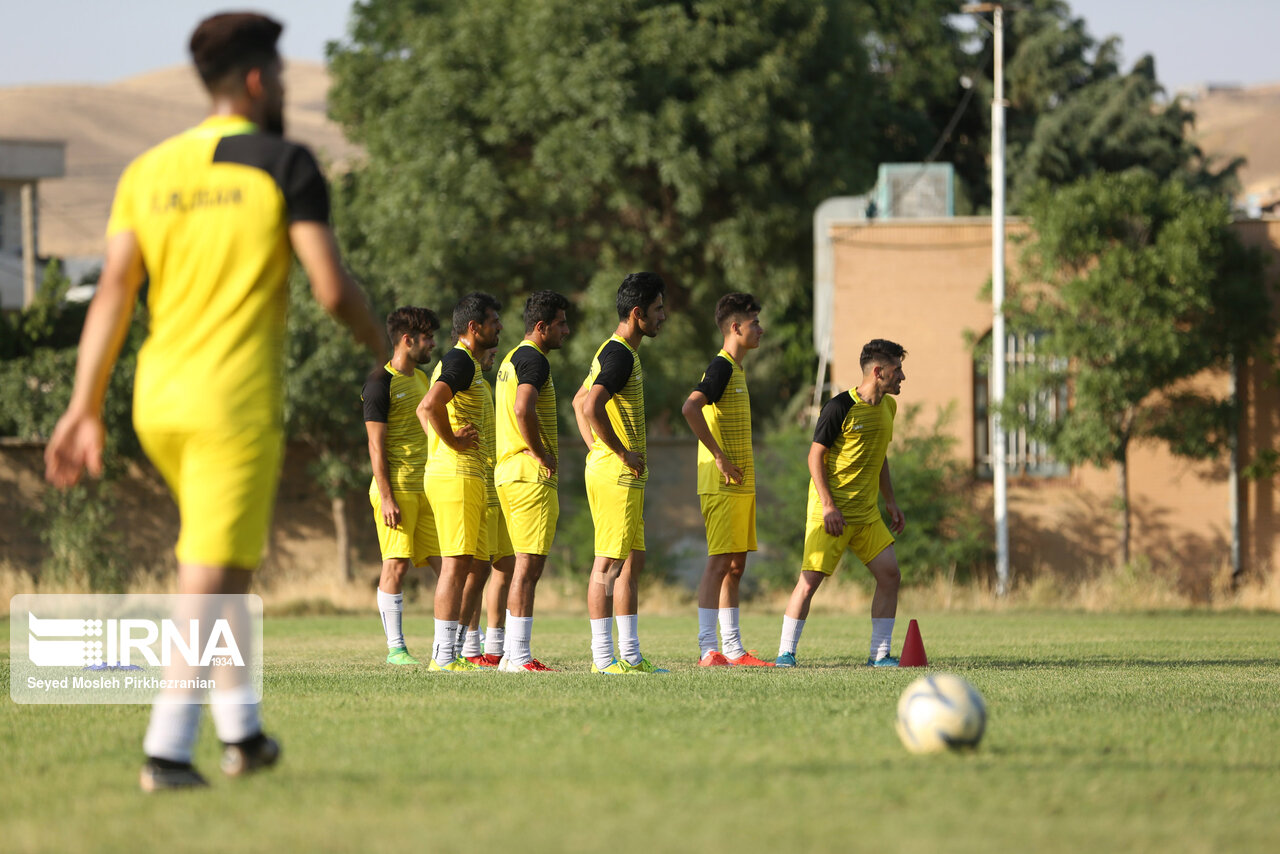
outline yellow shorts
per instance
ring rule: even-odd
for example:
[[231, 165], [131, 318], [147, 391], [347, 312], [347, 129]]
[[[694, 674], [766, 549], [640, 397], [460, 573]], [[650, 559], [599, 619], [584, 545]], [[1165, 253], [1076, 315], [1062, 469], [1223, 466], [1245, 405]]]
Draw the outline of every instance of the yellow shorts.
[[540, 482], [515, 481], [498, 486], [498, 494], [513, 547], [515, 552], [534, 555], [549, 555], [553, 541], [559, 514], [558, 491], [553, 485]]
[[699, 495], [702, 514], [705, 521], [708, 555], [744, 553], [757, 550], [756, 533], [756, 498], [753, 494], [717, 493]]
[[490, 563], [515, 554], [508, 526], [501, 505], [488, 505], [487, 510], [487, 543], [488, 559]]
[[393, 497], [401, 511], [401, 522], [396, 528], [388, 528], [383, 521], [380, 495], [375, 486], [369, 494], [383, 560], [394, 559], [410, 559], [414, 566], [426, 565], [427, 557], [440, 556], [439, 543], [433, 511], [425, 493], [409, 493], [393, 492]]
[[618, 485], [616, 473], [597, 475], [588, 469], [585, 476], [585, 482], [589, 506], [595, 529], [594, 546], [596, 555], [624, 560], [632, 550], [641, 551], [645, 550], [643, 510], [645, 489]]
[[487, 554], [487, 500], [485, 482], [479, 477], [436, 477], [428, 476], [425, 480], [426, 490], [434, 515], [441, 556], [447, 557], [460, 557]]
[[878, 517], [872, 522], [860, 524], [847, 524], [839, 537], [833, 537], [825, 531], [822, 518], [813, 519], [810, 515], [806, 522], [806, 533], [803, 555], [802, 570], [816, 571], [829, 576], [834, 572], [844, 551], [848, 548], [865, 565], [896, 541], [883, 521]]
[[271, 427], [223, 431], [193, 431], [140, 429], [136, 431], [143, 449], [166, 481], [179, 508], [181, 527], [175, 551], [179, 563], [253, 570], [260, 561], [271, 521], [283, 453], [283, 431]]

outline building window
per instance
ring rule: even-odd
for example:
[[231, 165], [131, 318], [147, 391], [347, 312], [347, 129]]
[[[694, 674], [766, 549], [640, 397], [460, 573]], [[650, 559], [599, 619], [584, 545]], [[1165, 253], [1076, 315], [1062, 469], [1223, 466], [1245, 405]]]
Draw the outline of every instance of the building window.
[[[989, 335], [979, 344], [974, 364], [974, 455], [976, 474], [987, 480], [992, 477], [991, 440], [993, 433], [989, 378], [991, 345]], [[1069, 467], [1053, 458], [1047, 443], [1031, 438], [1025, 428], [1005, 430], [1006, 465], [1009, 475], [1036, 477], [1060, 477], [1069, 474]], [[1040, 390], [1025, 404], [1031, 419], [1040, 423], [1054, 423], [1066, 412], [1068, 399], [1066, 385]], [[1006, 377], [1010, 378], [1018, 372], [1037, 362], [1036, 344], [1043, 336], [1039, 332], [1026, 335], [1008, 335], [1006, 345]], [[1054, 368], [1062, 367], [1061, 360], [1055, 360]]]

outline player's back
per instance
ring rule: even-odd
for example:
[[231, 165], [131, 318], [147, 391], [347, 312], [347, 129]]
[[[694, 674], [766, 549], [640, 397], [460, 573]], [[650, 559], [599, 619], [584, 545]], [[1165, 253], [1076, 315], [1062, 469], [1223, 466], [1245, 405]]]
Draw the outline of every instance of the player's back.
[[113, 206], [109, 235], [131, 230], [136, 234], [148, 277], [149, 336], [139, 356], [135, 388], [135, 422], [155, 428], [235, 427], [280, 424], [284, 324], [291, 253], [287, 230], [290, 220], [328, 221], [327, 189], [313, 157], [301, 146], [259, 131], [252, 123], [238, 116], [216, 116], [144, 153], [129, 166], [121, 180]]

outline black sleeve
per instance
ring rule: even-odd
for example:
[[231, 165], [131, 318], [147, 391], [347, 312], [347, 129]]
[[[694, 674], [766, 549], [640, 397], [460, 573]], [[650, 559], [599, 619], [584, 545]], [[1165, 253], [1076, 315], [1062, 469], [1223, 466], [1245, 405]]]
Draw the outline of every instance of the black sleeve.
[[361, 396], [363, 404], [363, 421], [388, 423], [390, 404], [390, 394], [391, 374], [383, 367], [377, 367], [367, 378], [363, 387]]
[[441, 372], [436, 382], [446, 382], [455, 395], [469, 388], [474, 377], [475, 370], [474, 361], [465, 353], [455, 348], [445, 354], [441, 361]]
[[603, 349], [598, 357], [600, 369], [592, 385], [602, 385], [611, 395], [615, 395], [625, 387], [631, 376], [634, 360], [631, 351], [624, 345], [616, 341], [610, 341]]
[[531, 347], [519, 347], [511, 357], [511, 362], [517, 381], [517, 385], [530, 384], [540, 391], [549, 376], [549, 363], [546, 357]]
[[813, 442], [829, 448], [833, 446], [843, 430], [843, 424], [846, 417], [853, 404], [852, 396], [847, 391], [834, 397], [825, 404], [821, 411], [814, 433]]
[[314, 157], [305, 146], [294, 145], [283, 177], [282, 188], [285, 197], [289, 222], [314, 221], [328, 224], [330, 217], [330, 206], [327, 184]]
[[693, 390], [701, 392], [709, 403], [714, 404], [721, 398], [732, 376], [733, 370], [732, 365], [721, 356], [717, 355], [708, 366], [702, 379]]

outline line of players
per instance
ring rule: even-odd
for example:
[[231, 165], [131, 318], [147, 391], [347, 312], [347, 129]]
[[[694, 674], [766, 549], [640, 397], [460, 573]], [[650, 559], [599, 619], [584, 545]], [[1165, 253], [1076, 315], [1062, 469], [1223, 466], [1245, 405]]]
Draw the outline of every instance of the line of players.
[[[454, 306], [451, 329], [455, 342], [427, 378], [425, 371], [441, 321], [433, 311], [419, 307], [400, 307], [386, 318], [393, 356], [366, 379], [362, 397], [373, 474], [370, 497], [383, 560], [377, 595], [391, 665], [419, 664], [407, 649], [402, 624], [404, 579], [411, 567], [429, 565], [436, 576], [431, 671], [464, 672], [491, 666], [506, 672], [550, 672], [531, 652], [534, 593], [553, 542], [559, 513], [557, 397], [549, 357], [569, 336], [568, 299], [546, 289], [530, 295], [523, 310], [524, 338], [501, 360], [494, 388], [482, 376], [493, 366], [502, 329], [499, 301], [485, 293], [469, 293]], [[749, 395], [742, 358], [761, 343], [760, 305], [751, 294], [731, 293], [719, 299], [714, 317], [724, 342], [681, 409], [699, 442], [697, 488], [707, 533], [708, 561], [698, 591], [700, 666], [796, 666], [795, 652], [813, 594], [850, 548], [876, 577], [869, 666], [895, 666], [890, 650], [899, 577], [891, 532], [875, 506], [878, 493], [885, 496], [894, 533], [903, 529], [886, 458], [906, 352], [897, 344], [877, 338], [862, 350], [863, 384], [834, 398], [823, 408], [809, 456], [810, 483], [803, 568], [786, 610], [778, 656], [770, 663], [744, 649], [739, 628], [739, 588], [748, 552], [756, 550], [756, 498]], [[666, 319], [664, 281], [652, 272], [628, 274], [617, 291], [618, 326], [598, 348], [572, 403], [579, 432], [588, 449], [584, 481], [595, 533], [587, 602], [591, 626], [592, 672], [615, 675], [664, 673], [640, 651], [637, 589], [645, 558], [643, 504], [648, 472], [641, 341], [658, 334]], [[482, 593], [488, 580], [487, 634], [479, 631]]]

